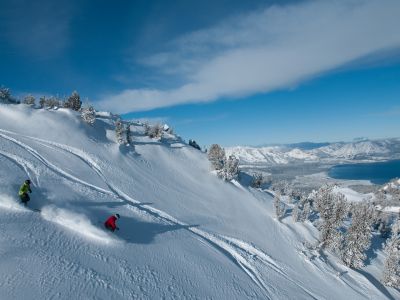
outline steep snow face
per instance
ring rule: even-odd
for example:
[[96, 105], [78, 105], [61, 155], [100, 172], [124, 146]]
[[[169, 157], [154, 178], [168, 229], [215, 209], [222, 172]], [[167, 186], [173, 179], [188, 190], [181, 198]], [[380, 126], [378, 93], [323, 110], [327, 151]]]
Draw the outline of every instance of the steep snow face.
[[[312, 253], [304, 245], [304, 240], [314, 244], [319, 232], [310, 224], [293, 224], [290, 217], [283, 218], [282, 223], [275, 220], [272, 212], [273, 200], [268, 194], [257, 190], [248, 190], [223, 182], [211, 174], [206, 155], [170, 135], [159, 141], [144, 137], [141, 124], [131, 126], [135, 148], [116, 144], [112, 114], [102, 114], [93, 126], [84, 124], [77, 113], [66, 110], [51, 111], [31, 109], [22, 105], [14, 106], [0, 105], [0, 299], [250, 299], [380, 299], [400, 296], [397, 291], [389, 291], [367, 278], [377, 278], [373, 272], [367, 276], [342, 266], [330, 255], [322, 257]], [[33, 191], [28, 209], [19, 204], [17, 194], [19, 186], [27, 178], [31, 178]], [[105, 230], [103, 224], [107, 217], [116, 213], [121, 215], [118, 225], [120, 230], [112, 233]]]

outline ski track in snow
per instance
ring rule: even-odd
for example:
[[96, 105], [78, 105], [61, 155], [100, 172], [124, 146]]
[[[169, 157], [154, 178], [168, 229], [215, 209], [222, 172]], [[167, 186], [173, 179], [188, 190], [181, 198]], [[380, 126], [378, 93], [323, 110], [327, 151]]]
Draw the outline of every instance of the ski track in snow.
[[[272, 299], [277, 297], [277, 289], [271, 284], [266, 283], [258, 269], [259, 267], [271, 269], [277, 274], [304, 292], [309, 298], [318, 299], [312, 292], [304, 288], [302, 284], [294, 280], [267, 254], [253, 246], [243, 241], [228, 237], [210, 233], [200, 229], [192, 227], [176, 219], [165, 212], [148, 205], [143, 204], [118, 189], [109, 182], [94, 158], [88, 153], [76, 148], [66, 145], [31, 137], [0, 129], [0, 137], [8, 140], [23, 148], [51, 170], [63, 177], [72, 181], [106, 194], [111, 195], [125, 202], [131, 210], [140, 210], [150, 215], [156, 219], [160, 220], [172, 225], [179, 225], [196, 236], [204, 240], [213, 247], [231, 260], [247, 274], [253, 282], [265, 292], [266, 299]], [[7, 135], [10, 134], [33, 140], [43, 145], [48, 145], [72, 154], [88, 165], [91, 169], [97, 173], [110, 190], [108, 191], [84, 181], [72, 175], [51, 163], [30, 146]], [[17, 160], [13, 157], [14, 160], [25, 169], [28, 162]], [[11, 154], [0, 153], [8, 157]]]
[[[58, 174], [63, 177], [70, 180], [96, 190], [104, 194], [113, 195], [109, 191], [91, 184], [76, 177], [56, 166], [47, 160], [35, 150], [26, 144], [15, 139], [2, 133], [0, 133], [0, 137], [1, 137], [19, 146], [28, 152], [56, 174]], [[0, 129], [0, 132], [8, 132], [13, 134], [18, 136], [18, 134], [10, 132]], [[27, 135], [26, 138], [30, 138]], [[24, 166], [23, 164], [20, 166]]]
[[[39, 173], [35, 167], [29, 161], [22, 159], [22, 158], [10, 153], [0, 150], [0, 154], [13, 162], [24, 170], [28, 177], [28, 178], [34, 179], [38, 185], [39, 183]], [[31, 175], [33, 174], [34, 176]]]
[[[347, 268], [344, 270], [337, 269], [333, 264], [329, 262], [329, 260], [322, 257], [320, 250], [316, 249], [309, 249], [307, 246], [303, 246], [303, 248], [298, 250], [299, 254], [305, 257], [305, 261], [308, 263], [323, 275], [324, 274], [328, 274], [335, 280], [341, 281], [345, 285], [352, 289], [355, 292], [361, 296], [365, 297], [365, 290], [367, 287], [367, 284], [364, 289], [358, 287], [352, 282], [351, 278], [347, 278], [347, 270], [352, 270]], [[365, 282], [366, 278], [357, 274], [352, 274], [358, 276], [358, 283]], [[311, 257], [309, 256], [311, 253]]]

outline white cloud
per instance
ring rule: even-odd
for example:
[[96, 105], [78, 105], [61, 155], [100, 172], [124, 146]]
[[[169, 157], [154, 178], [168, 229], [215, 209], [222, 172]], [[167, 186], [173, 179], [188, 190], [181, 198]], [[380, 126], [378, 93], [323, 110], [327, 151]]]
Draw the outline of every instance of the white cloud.
[[188, 103], [214, 101], [222, 97], [237, 98], [252, 94], [290, 87], [308, 79], [339, 67], [365, 56], [400, 47], [400, 37], [398, 30], [400, 15], [400, 0], [355, 0], [351, 1], [308, 1], [297, 5], [275, 6], [250, 14], [225, 20], [217, 26], [182, 36], [168, 45], [169, 50], [144, 59], [143, 63], [166, 74], [174, 74], [181, 77], [182, 86], [170, 90], [148, 89], [127, 89], [117, 94], [104, 96], [99, 104], [102, 108], [120, 112], [137, 111]]

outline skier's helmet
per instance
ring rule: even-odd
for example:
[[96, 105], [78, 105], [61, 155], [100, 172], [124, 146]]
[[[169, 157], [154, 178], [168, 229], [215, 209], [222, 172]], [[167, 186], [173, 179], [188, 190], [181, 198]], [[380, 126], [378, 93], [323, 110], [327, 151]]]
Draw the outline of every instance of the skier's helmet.
[[119, 220], [120, 216], [118, 213], [116, 214], [115, 215]]
[[28, 178], [26, 181], [25, 179], [25, 183], [29, 185], [31, 184], [31, 182]]

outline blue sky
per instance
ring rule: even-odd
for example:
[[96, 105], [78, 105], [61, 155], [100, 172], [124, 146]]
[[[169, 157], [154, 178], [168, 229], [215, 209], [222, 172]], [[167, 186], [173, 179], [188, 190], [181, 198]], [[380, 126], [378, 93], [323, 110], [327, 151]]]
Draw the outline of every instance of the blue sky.
[[0, 0], [0, 84], [11, 88], [14, 94], [67, 95], [76, 90], [98, 108], [120, 113], [126, 118], [145, 118], [169, 123], [183, 138], [195, 138], [200, 145], [219, 143], [226, 146], [242, 144], [253, 145], [307, 141], [327, 141], [350, 140], [357, 137], [383, 138], [400, 136], [400, 39], [398, 32], [400, 14], [400, 2], [396, 0], [300, 1], [191, 1], [52, 1]]

